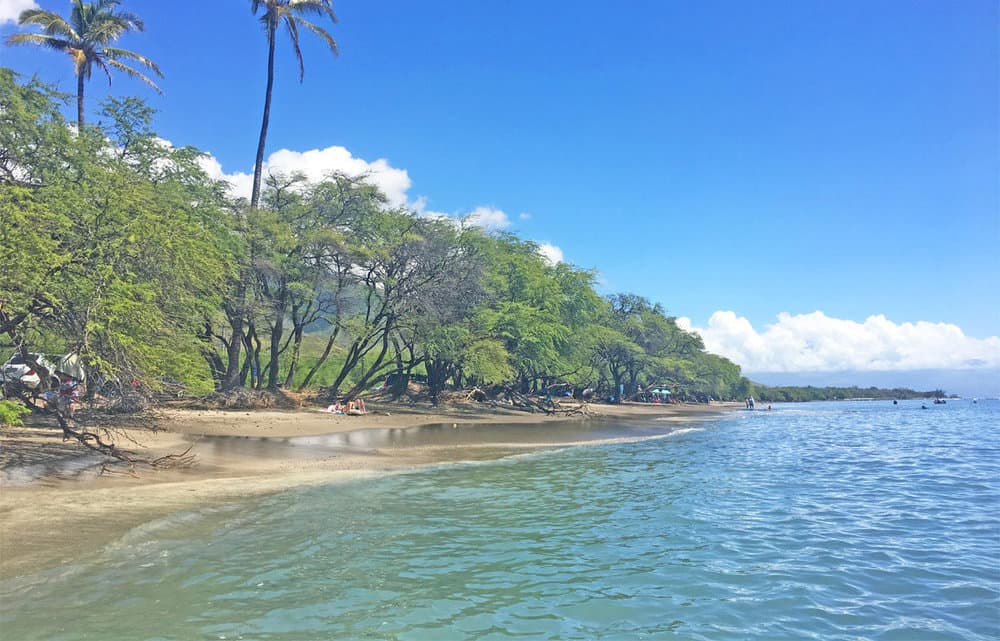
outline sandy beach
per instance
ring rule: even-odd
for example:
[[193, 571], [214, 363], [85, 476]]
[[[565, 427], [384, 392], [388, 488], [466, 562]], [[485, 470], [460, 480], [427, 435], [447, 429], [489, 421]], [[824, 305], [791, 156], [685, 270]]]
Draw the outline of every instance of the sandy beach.
[[[591, 417], [570, 419], [474, 405], [437, 409], [403, 406], [379, 406], [364, 416], [333, 415], [316, 410], [266, 411], [166, 410], [151, 417], [132, 419], [117, 429], [121, 444], [151, 456], [182, 452], [190, 446], [196, 465], [182, 470], [139, 470], [139, 476], [120, 474], [97, 476], [93, 463], [76, 443], [63, 443], [59, 429], [46, 420], [20, 428], [5, 428], [0, 439], [0, 464], [3, 474], [0, 490], [0, 579], [12, 578], [93, 555], [134, 527], [181, 510], [189, 510], [301, 486], [352, 480], [450, 461], [496, 457], [526, 449], [600, 441], [586, 428], [613, 418], [685, 422], [713, 416], [740, 406], [736, 404], [686, 405], [594, 405]], [[501, 436], [471, 427], [478, 425], [519, 425], [532, 429], [513, 429]], [[420, 438], [408, 438], [419, 426], [438, 426]], [[450, 436], [448, 429], [460, 430], [461, 438]]]

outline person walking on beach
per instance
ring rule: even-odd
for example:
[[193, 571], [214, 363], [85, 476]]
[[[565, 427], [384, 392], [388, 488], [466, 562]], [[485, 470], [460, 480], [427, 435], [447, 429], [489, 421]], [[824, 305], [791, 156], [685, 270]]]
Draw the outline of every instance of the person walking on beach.
[[748, 400], [748, 403], [749, 409], [753, 410], [755, 405], [755, 403], [754, 399], [751, 395]]

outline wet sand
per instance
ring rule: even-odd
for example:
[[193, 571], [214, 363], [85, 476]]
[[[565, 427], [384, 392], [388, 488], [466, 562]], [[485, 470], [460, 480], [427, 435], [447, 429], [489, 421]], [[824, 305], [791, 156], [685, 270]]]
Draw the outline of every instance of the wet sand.
[[[592, 406], [596, 417], [570, 419], [477, 406], [436, 410], [402, 407], [377, 408], [364, 417], [337, 415], [316, 411], [220, 411], [172, 410], [161, 413], [155, 420], [126, 426], [123, 433], [142, 446], [142, 454], [153, 455], [182, 452], [190, 446], [198, 461], [191, 469], [164, 471], [141, 470], [138, 478], [119, 474], [97, 477], [97, 459], [83, 455], [81, 446], [62, 442], [59, 430], [46, 425], [5, 430], [0, 439], [0, 578], [11, 578], [92, 556], [134, 527], [175, 512], [229, 502], [299, 486], [341, 482], [452, 461], [495, 458], [530, 449], [655, 437], [682, 423], [713, 417], [740, 404], [650, 406], [646, 405]], [[611, 423], [631, 425], [627, 430], [607, 428]]]

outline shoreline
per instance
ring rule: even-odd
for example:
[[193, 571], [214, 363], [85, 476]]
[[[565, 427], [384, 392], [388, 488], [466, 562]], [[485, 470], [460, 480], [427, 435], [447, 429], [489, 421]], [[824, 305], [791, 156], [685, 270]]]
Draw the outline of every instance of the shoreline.
[[[198, 509], [305, 486], [352, 481], [444, 463], [501, 458], [514, 453], [556, 447], [610, 442], [600, 438], [588, 438], [584, 427], [613, 419], [682, 422], [713, 417], [743, 406], [738, 403], [715, 403], [708, 405], [596, 405], [591, 417], [568, 417], [525, 413], [502, 408], [454, 407], [441, 409], [390, 405], [363, 416], [334, 415], [315, 410], [272, 411], [164, 410], [154, 420], [122, 426], [122, 433], [140, 443], [145, 454], [159, 455], [183, 451], [190, 445], [197, 459], [195, 467], [179, 470], [140, 470], [138, 478], [121, 474], [63, 479], [56, 474], [82, 459], [85, 451], [77, 444], [62, 444], [60, 430], [45, 426], [7, 429], [0, 438], [4, 478], [0, 486], [0, 581], [30, 574], [91, 556], [135, 527], [179, 511]], [[534, 438], [495, 442], [477, 438], [474, 430], [465, 431], [463, 442], [417, 445], [370, 442], [379, 433], [402, 434], [426, 426], [531, 426]], [[553, 425], [574, 426], [575, 439], [551, 442], [536, 439], [547, 434], [532, 428]], [[360, 444], [326, 448], [312, 446], [310, 437], [338, 437], [347, 444], [355, 435]], [[253, 447], [237, 448], [223, 447], [227, 442], [248, 443]], [[25, 484], [12, 481], [20, 472], [30, 479]]]

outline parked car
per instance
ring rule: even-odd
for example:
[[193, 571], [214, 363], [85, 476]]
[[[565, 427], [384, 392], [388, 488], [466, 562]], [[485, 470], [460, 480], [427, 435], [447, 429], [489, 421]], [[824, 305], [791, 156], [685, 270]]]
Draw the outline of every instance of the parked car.
[[[24, 391], [35, 393], [41, 385], [41, 375], [27, 362], [20, 352], [16, 352], [0, 369], [0, 386], [5, 396], [15, 395]], [[69, 376], [82, 383], [86, 383], [86, 375], [77, 354], [69, 354], [59, 357], [55, 363], [43, 354], [37, 353], [29, 354], [38, 365], [47, 369], [50, 377], [49, 388], [58, 389], [61, 376]]]
[[[0, 369], [0, 381], [5, 391], [17, 393], [18, 389], [32, 391], [38, 388], [41, 383], [41, 376], [25, 360], [20, 352], [16, 352]], [[54, 375], [54, 364], [50, 363], [42, 354], [32, 354], [39, 364], [50, 369]]]

